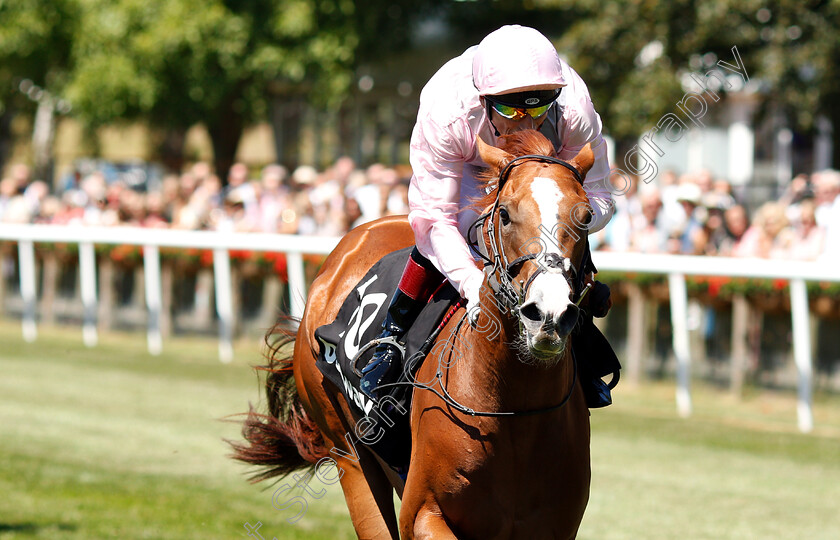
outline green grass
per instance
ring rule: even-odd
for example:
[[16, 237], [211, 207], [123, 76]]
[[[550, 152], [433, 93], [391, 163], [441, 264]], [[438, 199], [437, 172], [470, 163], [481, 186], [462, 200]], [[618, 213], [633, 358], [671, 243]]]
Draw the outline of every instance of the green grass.
[[[79, 329], [41, 328], [37, 343], [23, 343], [18, 323], [2, 321], [0, 331], [0, 538], [98, 539], [103, 538], [199, 539], [246, 538], [244, 523], [263, 522], [260, 532], [265, 539], [331, 539], [354, 538], [340, 491], [333, 486], [322, 500], [310, 499], [306, 516], [293, 525], [286, 522], [293, 510], [279, 511], [272, 506], [272, 489], [246, 483], [245, 467], [227, 458], [228, 449], [222, 438], [238, 438], [239, 426], [221, 419], [244, 410], [262, 396], [249, 365], [261, 361], [258, 341], [238, 343], [235, 363], [221, 365], [214, 340], [176, 338], [166, 342], [161, 357], [149, 357], [142, 334], [103, 334], [98, 348], [84, 348]], [[672, 384], [652, 383], [637, 389], [620, 387], [612, 407], [592, 413], [593, 482], [590, 503], [579, 535], [582, 540], [625, 539], [840, 539], [840, 399], [836, 396], [816, 396], [814, 434], [798, 434], [793, 393], [751, 390], [738, 403], [717, 390], [697, 383], [693, 391], [695, 414], [689, 419], [676, 418]]]
[[109, 538], [191, 539], [246, 538], [244, 523], [264, 523], [260, 531], [267, 539], [327, 539], [354, 538], [340, 491], [333, 488], [325, 499], [313, 501], [304, 519], [292, 526], [284, 521], [292, 512], [281, 513], [272, 506], [272, 490], [246, 483], [246, 467], [225, 457], [230, 452], [223, 438], [238, 438], [239, 426], [222, 418], [247, 410], [249, 401], [256, 402], [262, 397], [249, 365], [260, 362], [260, 343], [241, 343], [236, 350], [237, 361], [227, 366], [219, 363], [216, 343], [211, 340], [175, 340], [166, 342], [160, 358], [147, 355], [144, 335], [107, 335], [97, 348], [84, 348], [79, 330], [41, 328], [38, 342], [29, 345], [21, 341], [19, 326], [6, 322], [0, 324], [0, 515], [0, 538], [100, 539]]
[[579, 534], [581, 539], [826, 539], [840, 539], [840, 521], [837, 511], [840, 494], [840, 400], [824, 398], [816, 405], [817, 422], [825, 422], [811, 435], [796, 432], [795, 395], [761, 392], [737, 402], [714, 388], [694, 389], [695, 413], [690, 419], [676, 419], [672, 385], [646, 385], [635, 391], [619, 390], [613, 407], [592, 413], [592, 451], [593, 479], [590, 503]]

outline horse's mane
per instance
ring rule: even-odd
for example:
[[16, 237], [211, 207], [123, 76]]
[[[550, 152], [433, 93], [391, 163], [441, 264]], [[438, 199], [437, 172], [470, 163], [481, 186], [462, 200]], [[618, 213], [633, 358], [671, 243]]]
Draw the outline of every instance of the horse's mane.
[[[515, 157], [526, 155], [534, 155], [555, 156], [555, 151], [551, 142], [543, 135], [535, 130], [524, 130], [500, 137], [501, 144], [500, 148]], [[500, 171], [489, 167], [477, 175], [477, 179], [481, 192], [487, 194], [473, 200], [471, 206], [479, 212], [494, 202], [496, 197], [495, 188], [498, 183]]]

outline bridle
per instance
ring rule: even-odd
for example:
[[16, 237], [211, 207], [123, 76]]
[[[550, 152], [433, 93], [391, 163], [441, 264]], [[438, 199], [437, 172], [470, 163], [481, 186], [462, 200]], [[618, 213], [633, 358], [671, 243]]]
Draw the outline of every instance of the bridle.
[[[516, 165], [529, 161], [545, 162], [560, 165], [570, 170], [582, 186], [583, 182], [582, 174], [569, 163], [553, 157], [541, 155], [525, 155], [514, 158], [501, 170], [494, 202], [489, 212], [482, 215], [470, 226], [468, 244], [485, 262], [485, 272], [488, 276], [488, 282], [496, 297], [501, 310], [518, 318], [518, 310], [527, 295], [528, 287], [541, 272], [564, 272], [567, 265], [572, 276], [567, 276], [572, 282], [573, 297], [578, 305], [589, 288], [583, 286], [584, 275], [591, 265], [588, 248], [584, 250], [584, 259], [579, 267], [585, 271], [578, 271], [569, 259], [561, 256], [547, 257], [545, 265], [540, 264], [532, 276], [518, 288], [513, 281], [524, 263], [537, 258], [536, 254], [527, 254], [510, 261], [501, 242], [495, 237], [498, 227], [500, 194], [512, 170]], [[380, 385], [378, 389], [393, 388], [405, 385], [430, 391], [454, 409], [464, 414], [481, 417], [516, 417], [548, 413], [564, 407], [570, 400], [577, 382], [578, 368], [574, 347], [569, 347], [573, 365], [573, 373], [569, 387], [564, 397], [558, 404], [543, 408], [520, 411], [476, 411], [461, 404], [448, 392], [443, 380], [443, 369], [439, 361], [435, 378], [439, 390], [430, 384], [419, 383], [411, 374], [408, 382], [399, 382]], [[436, 330], [420, 348], [422, 359], [428, 353], [451, 316], [462, 304], [462, 299], [450, 311]], [[453, 336], [457, 336], [467, 318], [465, 313], [454, 329]], [[489, 251], [482, 237], [483, 227], [487, 227], [490, 245]], [[472, 240], [471, 234], [473, 230], [477, 232], [476, 240]], [[411, 371], [411, 366], [406, 364], [406, 372]]]
[[[499, 306], [505, 313], [514, 314], [522, 304], [532, 283], [542, 273], [563, 273], [568, 268], [568, 279], [573, 292], [573, 301], [578, 305], [588, 289], [584, 285], [585, 271], [581, 273], [569, 258], [554, 254], [548, 254], [544, 262], [539, 263], [537, 269], [526, 281], [520, 281], [518, 286], [513, 282], [525, 262], [536, 259], [539, 254], [529, 253], [518, 257], [510, 261], [502, 243], [497, 238], [501, 192], [514, 167], [527, 161], [535, 161], [560, 165], [571, 171], [579, 184], [583, 185], [583, 178], [579, 171], [568, 162], [549, 156], [530, 154], [513, 158], [499, 173], [498, 185], [494, 188], [488, 188], [488, 193], [495, 188], [496, 194], [493, 204], [488, 212], [478, 217], [469, 228], [467, 241], [473, 252], [484, 260], [484, 270], [488, 278], [488, 283], [496, 298]], [[589, 250], [585, 248], [580, 268], [585, 269], [590, 265]], [[486, 227], [489, 240], [489, 250], [483, 239], [483, 231]]]

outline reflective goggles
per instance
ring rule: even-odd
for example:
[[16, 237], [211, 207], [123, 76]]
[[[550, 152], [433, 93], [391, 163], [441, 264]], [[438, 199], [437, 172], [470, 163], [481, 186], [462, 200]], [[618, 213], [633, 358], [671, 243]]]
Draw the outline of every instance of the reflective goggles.
[[516, 107], [503, 104], [489, 100], [494, 110], [502, 117], [516, 121], [523, 119], [527, 115], [531, 116], [534, 119], [538, 119], [547, 113], [554, 103], [554, 101], [546, 105], [540, 107], [528, 108]]

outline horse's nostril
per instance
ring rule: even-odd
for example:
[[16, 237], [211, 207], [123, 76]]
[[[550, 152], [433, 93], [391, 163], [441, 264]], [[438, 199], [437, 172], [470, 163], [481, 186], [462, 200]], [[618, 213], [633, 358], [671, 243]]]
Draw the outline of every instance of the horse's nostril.
[[541, 313], [534, 303], [524, 305], [520, 308], [520, 312], [521, 316], [532, 321], [538, 322], [542, 321], [542, 315]]
[[557, 322], [557, 328], [566, 331], [570, 331], [576, 323], [579, 315], [579, 308], [573, 304], [569, 304], [566, 309]]

